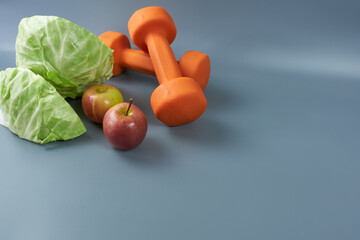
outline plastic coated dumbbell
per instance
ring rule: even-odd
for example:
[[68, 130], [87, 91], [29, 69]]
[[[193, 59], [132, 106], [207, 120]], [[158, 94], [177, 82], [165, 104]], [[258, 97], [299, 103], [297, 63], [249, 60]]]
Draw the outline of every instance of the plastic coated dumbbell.
[[[99, 38], [110, 48], [114, 50], [114, 54], [113, 75], [116, 76], [123, 72], [127, 68], [147, 74], [155, 76], [153, 64], [150, 59], [149, 54], [142, 51], [141, 50], [131, 49], [129, 40], [125, 34], [112, 31], [108, 31], [100, 35]], [[193, 78], [204, 91], [210, 78], [210, 60], [207, 54], [191, 50], [185, 53], [179, 60], [179, 64], [181, 71], [184, 76]]]
[[200, 117], [206, 108], [207, 102], [204, 93], [194, 79], [187, 77], [183, 77], [182, 73], [170, 46], [176, 35], [176, 27], [170, 15], [162, 7], [146, 7], [135, 12], [131, 17], [128, 23], [128, 27], [131, 39], [135, 45], [145, 52], [148, 52], [156, 74], [158, 81], [160, 85], [153, 92], [151, 98], [151, 105], [155, 115], [158, 119], [169, 126], [178, 126], [195, 120]]

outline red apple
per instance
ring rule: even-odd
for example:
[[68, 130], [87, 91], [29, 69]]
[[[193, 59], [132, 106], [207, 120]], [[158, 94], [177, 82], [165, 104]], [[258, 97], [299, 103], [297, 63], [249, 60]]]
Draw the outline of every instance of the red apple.
[[119, 90], [115, 87], [111, 85], [105, 84], [98, 84], [100, 85], [95, 85], [91, 87], [86, 90], [82, 97], [82, 107], [85, 114], [91, 121], [98, 123], [102, 123], [105, 113], [113, 106], [119, 103], [123, 102], [123, 97]]
[[147, 130], [147, 121], [145, 116], [141, 110], [137, 107], [132, 104], [132, 100], [131, 98], [129, 103], [124, 102], [114, 106], [107, 111], [104, 117], [103, 124], [103, 128], [104, 134], [107, 140], [116, 148], [123, 150], [129, 150], [134, 148], [140, 144], [146, 136]]

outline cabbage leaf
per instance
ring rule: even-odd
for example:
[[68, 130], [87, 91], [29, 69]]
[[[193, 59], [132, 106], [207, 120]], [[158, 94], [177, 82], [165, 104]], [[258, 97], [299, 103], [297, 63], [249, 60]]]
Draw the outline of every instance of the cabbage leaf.
[[39, 75], [36, 74], [25, 68], [9, 68], [0, 72], [0, 123], [8, 128], [20, 137], [34, 142], [42, 144], [58, 140], [69, 140], [81, 135], [87, 131], [82, 122], [71, 106], [67, 102], [56, 90], [52, 85]]
[[52, 84], [64, 98], [69, 97], [74, 98], [81, 95], [89, 86], [101, 83], [108, 79], [112, 76], [113, 56], [113, 50], [107, 47], [98, 37], [87, 30], [63, 18], [52, 16], [35, 16], [22, 19], [18, 27], [18, 34], [16, 40], [16, 63], [17, 67], [24, 67], [29, 69], [35, 73], [40, 75]]

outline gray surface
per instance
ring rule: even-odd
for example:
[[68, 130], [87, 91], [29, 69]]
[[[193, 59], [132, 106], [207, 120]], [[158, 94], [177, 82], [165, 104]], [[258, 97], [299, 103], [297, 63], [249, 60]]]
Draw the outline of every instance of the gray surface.
[[[198, 121], [181, 127], [169, 128], [158, 122], [151, 112], [149, 98], [156, 85], [155, 78], [130, 71], [108, 81], [123, 92], [125, 98], [134, 97], [136, 105], [144, 111], [149, 121], [148, 135], [142, 145], [133, 151], [125, 152], [116, 151], [105, 140], [101, 127], [88, 122], [82, 113], [79, 99], [70, 102], [84, 121], [89, 132], [74, 140], [41, 146], [20, 139], [5, 128], [0, 127], [0, 239], [8, 240], [119, 239], [152, 240], [245, 239], [335, 239], [360, 239], [360, 152], [359, 148], [360, 62], [360, 1], [324, 1], [320, 0], [290, 1], [187, 1], [152, 2], [166, 8], [173, 17], [178, 29], [178, 35], [173, 45], [174, 52], [178, 57], [190, 48], [209, 53], [212, 63], [212, 75], [207, 89], [208, 109]], [[14, 47], [18, 21], [23, 17], [39, 14], [65, 17], [97, 34], [111, 29], [127, 33], [126, 24], [133, 10], [150, 5], [148, 1], [47, 1], [33, 0], [30, 6], [27, 1], [0, 2], [0, 69], [15, 66]]]

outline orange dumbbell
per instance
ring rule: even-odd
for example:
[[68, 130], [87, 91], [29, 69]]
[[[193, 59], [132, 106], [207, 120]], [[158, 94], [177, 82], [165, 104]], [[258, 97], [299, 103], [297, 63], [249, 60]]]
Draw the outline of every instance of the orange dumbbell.
[[160, 84], [153, 92], [151, 98], [151, 105], [155, 115], [162, 122], [170, 126], [178, 126], [195, 120], [200, 117], [206, 108], [207, 102], [204, 93], [198, 84], [194, 79], [187, 77], [183, 77], [182, 73], [170, 46], [176, 35], [176, 27], [170, 15], [162, 7], [146, 7], [135, 12], [129, 20], [128, 25], [130, 36], [135, 45], [145, 52], [148, 52], [158, 80]]
[[[114, 55], [113, 75], [116, 76], [123, 72], [127, 68], [147, 74], [155, 76], [153, 64], [150, 59], [149, 54], [142, 51], [141, 50], [131, 49], [129, 40], [125, 34], [112, 31], [108, 31], [100, 35], [99, 38], [110, 48], [114, 50], [113, 57]], [[207, 54], [191, 50], [185, 53], [179, 60], [179, 64], [181, 71], [184, 76], [193, 78], [200, 86], [204, 91], [209, 80], [210, 72], [210, 60]]]

